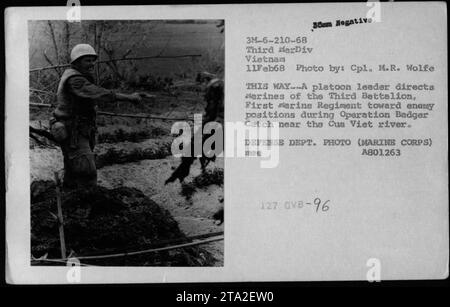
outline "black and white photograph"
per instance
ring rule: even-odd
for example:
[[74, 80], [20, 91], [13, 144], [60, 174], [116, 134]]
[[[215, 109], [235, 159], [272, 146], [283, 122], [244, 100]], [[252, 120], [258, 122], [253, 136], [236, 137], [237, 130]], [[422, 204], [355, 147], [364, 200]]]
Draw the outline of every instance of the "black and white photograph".
[[[5, 11], [5, 153], [6, 171], [5, 266], [7, 283], [30, 285], [53, 284], [159, 284], [173, 286], [176, 295], [166, 298], [173, 302], [214, 302], [275, 301], [281, 297], [267, 289], [255, 292], [246, 287], [229, 288], [231, 283], [313, 283], [355, 282], [375, 285], [386, 282], [448, 279], [449, 240], [448, 165], [448, 111], [447, 8], [444, 2], [363, 2], [307, 3], [111, 5], [63, 4], [53, 7], [8, 7]], [[213, 291], [178, 288], [183, 283], [195, 284], [224, 283]]]
[[[64, 20], [28, 20], [29, 66], [29, 118], [30, 198], [31, 266], [65, 266], [68, 259], [84, 266], [172, 266], [185, 267], [224, 266], [224, 162], [220, 156], [193, 155], [173, 156], [172, 143], [183, 132], [172, 128], [175, 122], [186, 122], [190, 130], [194, 128], [194, 114], [202, 115], [202, 126], [209, 122], [224, 122], [224, 20], [205, 19], [199, 20], [84, 20], [75, 23]], [[194, 137], [183, 146], [193, 147]]]

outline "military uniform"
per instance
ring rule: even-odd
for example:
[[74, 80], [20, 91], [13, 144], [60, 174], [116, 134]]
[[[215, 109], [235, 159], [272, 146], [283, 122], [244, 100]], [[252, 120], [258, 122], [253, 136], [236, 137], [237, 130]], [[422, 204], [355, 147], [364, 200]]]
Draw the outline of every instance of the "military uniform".
[[[207, 103], [203, 116], [202, 130], [197, 133], [202, 133], [202, 149], [204, 142], [213, 134], [203, 134], [203, 128], [206, 123], [211, 122], [219, 122], [223, 128], [224, 120], [224, 81], [221, 79], [213, 79], [207, 84], [204, 98]], [[189, 174], [190, 168], [196, 158], [195, 156], [191, 156], [189, 157], [182, 157], [180, 165], [177, 168], [172, 174], [170, 178], [166, 180], [165, 184], [175, 181], [178, 177], [181, 183]], [[202, 155], [199, 159], [204, 170], [209, 161], [215, 161], [216, 156], [221, 153], [216, 153], [214, 156], [210, 157], [205, 156], [203, 150], [202, 151]], [[192, 137], [190, 145], [191, 147], [191, 154], [194, 155], [194, 144], [195, 137]], [[223, 145], [225, 141], [222, 139]]]
[[59, 83], [57, 94], [57, 106], [53, 114], [54, 118], [51, 121], [51, 129], [56, 129], [56, 123], [64, 123], [65, 137], [61, 138], [60, 143], [64, 158], [64, 187], [69, 188], [75, 188], [83, 186], [91, 186], [97, 184], [97, 174], [95, 162], [95, 157], [93, 151], [95, 146], [96, 132], [96, 106], [99, 101], [112, 102], [116, 101], [116, 96], [114, 92], [95, 85], [93, 77], [87, 74], [83, 74], [73, 67], [66, 70], [63, 74]]
[[[209, 122], [216, 122], [221, 124], [224, 132], [224, 83], [222, 79], [213, 79], [207, 84], [205, 95], [205, 99], [207, 103], [203, 117], [203, 126]], [[221, 154], [218, 151], [214, 157], [208, 158], [204, 154], [199, 158], [203, 168], [206, 165], [208, 160], [215, 160], [215, 156]], [[202, 144], [213, 134], [204, 134]], [[222, 143], [224, 146], [224, 139], [222, 139]]]
[[212, 79], [208, 84], [206, 88], [205, 99], [207, 105], [205, 109], [204, 120], [205, 124], [206, 122], [215, 121], [221, 123], [223, 126], [224, 118], [224, 81], [221, 79]]

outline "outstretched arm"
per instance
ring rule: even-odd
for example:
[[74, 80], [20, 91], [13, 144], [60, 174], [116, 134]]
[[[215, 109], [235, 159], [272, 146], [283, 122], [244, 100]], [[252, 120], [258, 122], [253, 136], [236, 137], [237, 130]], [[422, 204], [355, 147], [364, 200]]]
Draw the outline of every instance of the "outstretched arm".
[[137, 102], [141, 102], [142, 100], [141, 96], [137, 93], [130, 94], [118, 93], [112, 90], [109, 90], [102, 87], [98, 86], [91, 82], [87, 79], [83, 77], [76, 76], [71, 78], [67, 81], [71, 92], [77, 96], [82, 98], [86, 98], [96, 100], [94, 101], [114, 102], [118, 100], [124, 101]]
[[138, 103], [142, 101], [142, 98], [140, 94], [135, 92], [136, 93], [131, 94], [115, 93], [117, 101], [118, 100], [134, 102], [138, 102]]

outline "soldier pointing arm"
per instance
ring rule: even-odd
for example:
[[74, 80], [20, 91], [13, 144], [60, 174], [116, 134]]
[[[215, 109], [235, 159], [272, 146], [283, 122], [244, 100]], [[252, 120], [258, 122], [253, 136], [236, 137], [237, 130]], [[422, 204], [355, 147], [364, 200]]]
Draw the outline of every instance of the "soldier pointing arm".
[[85, 186], [95, 186], [97, 182], [97, 172], [95, 162], [94, 151], [96, 132], [96, 107], [98, 102], [113, 102], [120, 100], [135, 102], [141, 102], [141, 96], [137, 93], [125, 94], [106, 89], [96, 85], [93, 76], [95, 62], [98, 56], [93, 48], [87, 44], [78, 44], [71, 50], [71, 67], [65, 70], [59, 82], [57, 93], [57, 107], [53, 113], [54, 117], [51, 121], [51, 131], [61, 148], [64, 156], [64, 188], [75, 188]]

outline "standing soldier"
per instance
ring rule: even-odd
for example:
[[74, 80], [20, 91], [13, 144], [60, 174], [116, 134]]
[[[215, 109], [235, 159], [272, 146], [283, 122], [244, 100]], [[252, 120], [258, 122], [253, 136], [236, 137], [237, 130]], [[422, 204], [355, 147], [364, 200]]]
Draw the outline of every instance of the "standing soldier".
[[[215, 122], [220, 123], [223, 128], [224, 118], [224, 83], [223, 79], [218, 78], [214, 75], [206, 72], [202, 72], [197, 77], [197, 82], [207, 82], [207, 84], [204, 98], [207, 103], [203, 116], [202, 132], [205, 124], [209, 122]], [[169, 178], [165, 182], [165, 184], [175, 181], [177, 178], [181, 183], [189, 174], [191, 165], [192, 165], [196, 157], [182, 157], [182, 161]], [[210, 161], [214, 161], [218, 153], [212, 157], [206, 157], [202, 151], [202, 155], [199, 159], [203, 170], [205, 170], [206, 166]], [[191, 144], [192, 148], [191, 153], [194, 153], [193, 145], [194, 147], [194, 138], [191, 138]], [[203, 142], [211, 135], [202, 135]]]
[[75, 188], [97, 185], [97, 172], [95, 162], [94, 150], [96, 134], [96, 106], [98, 102], [113, 102], [120, 100], [134, 102], [140, 102], [141, 98], [138, 93], [128, 94], [123, 94], [97, 86], [94, 81], [94, 67], [97, 55], [93, 47], [87, 44], [78, 44], [72, 50], [70, 55], [71, 61], [71, 67], [65, 70], [60, 80], [57, 92], [57, 105], [50, 123], [51, 131], [55, 139], [59, 142], [64, 158], [64, 188]]
[[[207, 76], [201, 76], [209, 83], [207, 83], [205, 95], [205, 100], [207, 103], [204, 114], [203, 119], [204, 124], [210, 122], [214, 122], [219, 123], [224, 130], [224, 83], [223, 79], [218, 78], [211, 74], [203, 73]], [[211, 159], [203, 155], [199, 158], [203, 170], [206, 166], [210, 161], [214, 161], [217, 155], [214, 155]], [[204, 135], [202, 140], [208, 139], [209, 135]], [[222, 144], [224, 145], [224, 140], [222, 140]]]

